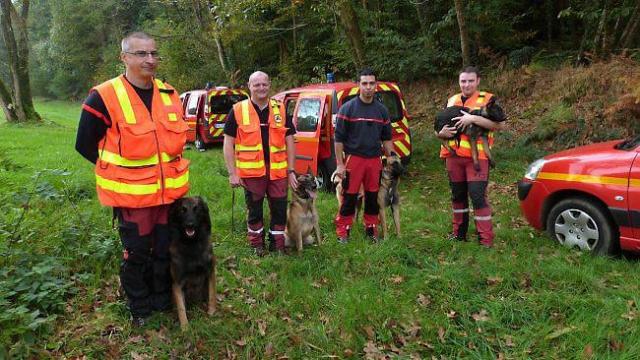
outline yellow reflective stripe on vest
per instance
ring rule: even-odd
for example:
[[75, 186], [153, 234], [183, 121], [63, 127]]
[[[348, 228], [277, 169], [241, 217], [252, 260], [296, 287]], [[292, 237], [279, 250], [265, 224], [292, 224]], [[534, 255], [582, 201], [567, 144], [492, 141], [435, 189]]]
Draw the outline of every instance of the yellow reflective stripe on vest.
[[282, 118], [281, 116], [278, 102], [274, 100], [271, 100], [271, 108], [274, 114], [274, 119], [279, 128], [280, 127], [281, 127], [282, 122]]
[[182, 175], [177, 178], [166, 178], [165, 181], [165, 187], [175, 189], [180, 188], [184, 186], [188, 183], [189, 177], [189, 171], [186, 172], [186, 173]]
[[274, 169], [276, 170], [283, 169], [287, 168], [287, 161], [283, 161], [281, 162], [272, 162], [270, 165], [270, 169]]
[[271, 145], [270, 148], [270, 152], [273, 153], [282, 152], [286, 150], [286, 145], [282, 147], [278, 147]]
[[131, 184], [123, 183], [103, 178], [102, 176], [96, 175], [96, 184], [103, 189], [118, 193], [124, 194], [139, 195], [146, 195], [153, 194], [159, 191], [160, 187], [158, 183], [150, 184]]
[[[469, 141], [465, 140], [460, 140], [460, 147], [463, 148], [470, 149], [471, 147]], [[477, 149], [479, 150], [483, 150], [484, 147], [482, 143], [478, 141], [477, 145]]]
[[136, 124], [136, 118], [124, 84], [120, 76], [110, 81], [114, 89], [121, 109], [125, 118], [125, 122], [128, 124]]
[[[151, 165], [155, 165], [159, 163], [157, 154], [151, 157], [146, 159], [139, 159], [133, 160], [127, 159], [115, 153], [104, 150], [100, 152], [99, 158], [103, 161], [112, 164], [120, 166], [133, 167], [147, 166]], [[162, 153], [161, 157], [163, 162], [170, 162], [176, 158], [170, 156], [166, 153]]]
[[241, 101], [242, 121], [243, 125], [247, 126], [250, 124], [249, 113], [249, 104], [250, 100], [246, 100], [242, 102]]
[[235, 146], [235, 150], [239, 152], [262, 151], [260, 150], [264, 149], [262, 148], [262, 144], [254, 145], [246, 145], [236, 144]]
[[248, 162], [236, 160], [236, 168], [243, 169], [256, 169], [264, 167], [264, 162], [263, 160], [259, 161], [256, 161]]
[[[172, 101], [169, 95], [169, 94], [159, 91], [162, 101], [165, 106], [170, 106], [172, 105]], [[159, 79], [155, 79], [156, 84], [158, 88], [162, 90], [166, 89], [166, 87], [164, 83], [160, 80]]]

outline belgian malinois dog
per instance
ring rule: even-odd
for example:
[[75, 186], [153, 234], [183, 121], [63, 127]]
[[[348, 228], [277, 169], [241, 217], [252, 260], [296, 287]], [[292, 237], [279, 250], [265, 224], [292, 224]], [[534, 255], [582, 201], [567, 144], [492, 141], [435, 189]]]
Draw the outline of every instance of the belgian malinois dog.
[[397, 155], [393, 155], [386, 158], [381, 175], [380, 187], [378, 193], [377, 201], [379, 206], [379, 216], [385, 241], [388, 237], [387, 233], [386, 210], [389, 206], [392, 211], [396, 235], [400, 236], [400, 200], [398, 188], [401, 176], [404, 172], [404, 168], [401, 163], [400, 159]]
[[292, 247], [295, 245], [298, 253], [302, 253], [303, 244], [312, 244], [314, 240], [312, 235], [314, 231], [318, 244], [322, 243], [322, 237], [319, 226], [319, 218], [315, 204], [317, 193], [317, 185], [315, 177], [311, 174], [302, 174], [297, 176], [298, 186], [296, 190], [292, 192], [292, 199], [288, 209], [287, 222], [285, 233], [285, 246]]
[[169, 227], [171, 244], [169, 250], [171, 258], [170, 270], [172, 277], [172, 290], [180, 324], [183, 330], [189, 326], [186, 314], [186, 305], [206, 301], [208, 302], [207, 314], [212, 315], [216, 310], [216, 283], [215, 260], [210, 240], [211, 228], [208, 206], [201, 197], [186, 197], [177, 200], [171, 206], [169, 214]]

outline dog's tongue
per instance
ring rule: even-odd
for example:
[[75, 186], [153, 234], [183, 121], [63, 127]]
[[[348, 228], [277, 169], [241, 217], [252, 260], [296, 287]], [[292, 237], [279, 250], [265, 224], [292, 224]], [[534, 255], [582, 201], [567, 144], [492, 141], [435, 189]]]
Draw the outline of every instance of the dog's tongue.
[[194, 236], [195, 232], [195, 229], [191, 228], [187, 228], [186, 227], [185, 232], [188, 237], [190, 237]]
[[313, 199], [315, 199], [317, 194], [316, 193], [315, 191], [307, 190], [308, 195]]

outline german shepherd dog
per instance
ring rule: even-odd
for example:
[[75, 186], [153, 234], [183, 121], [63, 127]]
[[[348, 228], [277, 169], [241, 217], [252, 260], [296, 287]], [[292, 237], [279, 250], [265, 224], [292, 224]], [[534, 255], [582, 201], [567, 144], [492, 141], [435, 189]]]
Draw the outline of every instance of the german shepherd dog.
[[285, 231], [285, 247], [291, 247], [295, 246], [299, 254], [302, 252], [303, 244], [312, 244], [314, 240], [312, 234], [314, 232], [319, 245], [322, 241], [322, 237], [319, 226], [319, 218], [315, 204], [315, 200], [317, 195], [317, 185], [315, 177], [311, 174], [302, 174], [297, 176], [298, 186], [296, 190], [292, 192], [292, 199], [288, 209], [287, 219], [287, 223]]
[[210, 240], [211, 230], [211, 225], [208, 206], [202, 198], [198, 197], [187, 197], [179, 199], [172, 204], [169, 213], [170, 246], [169, 250], [171, 258], [170, 270], [172, 277], [172, 290], [181, 328], [186, 329], [188, 325], [186, 313], [186, 304], [190, 304], [207, 301], [208, 305], [207, 314], [212, 315], [216, 310], [216, 282], [215, 261]]
[[400, 199], [398, 189], [400, 178], [404, 173], [405, 170], [401, 163], [400, 159], [396, 154], [386, 158], [381, 175], [380, 187], [378, 193], [377, 201], [379, 206], [379, 217], [383, 233], [383, 239], [387, 239], [386, 209], [390, 207], [392, 211], [396, 235], [400, 236]]
[[[504, 118], [504, 114], [502, 110], [499, 106], [494, 106], [495, 102], [489, 102], [486, 107], [472, 111], [468, 108], [460, 106], [451, 106], [439, 112], [436, 117], [434, 128], [437, 133], [446, 125], [454, 127], [457, 121], [452, 119], [462, 115], [461, 111], [467, 112], [473, 115], [478, 115], [493, 121], [497, 121]], [[477, 140], [480, 139], [491, 168], [495, 168], [495, 162], [490, 150], [487, 135], [488, 131], [482, 127], [471, 124], [463, 131], [457, 133], [453, 138], [459, 145], [460, 139], [460, 135], [464, 132], [470, 139], [471, 153], [475, 170], [480, 171], [478, 156]], [[444, 147], [452, 154], [453, 150], [449, 145], [447, 140], [441, 140]]]

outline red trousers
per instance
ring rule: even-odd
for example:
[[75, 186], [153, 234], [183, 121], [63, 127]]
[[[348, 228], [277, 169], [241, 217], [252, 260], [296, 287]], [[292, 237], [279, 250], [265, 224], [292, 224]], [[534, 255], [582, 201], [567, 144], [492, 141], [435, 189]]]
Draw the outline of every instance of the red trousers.
[[453, 222], [453, 229], [454, 235], [460, 239], [466, 239], [467, 232], [469, 221], [469, 196], [474, 209], [474, 218], [476, 229], [480, 241], [483, 245], [492, 246], [495, 235], [493, 231], [491, 211], [487, 196], [487, 189], [489, 173], [489, 167], [488, 160], [479, 160], [480, 167], [480, 171], [476, 172], [473, 166], [473, 161], [471, 157], [449, 156], [446, 160], [446, 167], [449, 177], [452, 194]]
[[364, 224], [366, 228], [372, 228], [373, 234], [377, 236], [377, 229], [379, 209], [377, 201], [377, 195], [379, 188], [382, 163], [380, 157], [370, 158], [366, 158], [353, 155], [348, 155], [345, 161], [346, 174], [342, 181], [343, 189], [343, 202], [335, 219], [336, 231], [338, 237], [346, 237], [352, 225], [355, 213], [357, 197], [362, 186], [365, 192], [364, 199]]
[[268, 175], [257, 178], [243, 178], [245, 189], [245, 199], [247, 207], [247, 238], [251, 247], [264, 247], [263, 200], [266, 194], [268, 198], [270, 212], [270, 221], [269, 238], [272, 248], [280, 250], [284, 250], [284, 233], [286, 221], [286, 214], [288, 183], [286, 178], [275, 180], [269, 180]]

